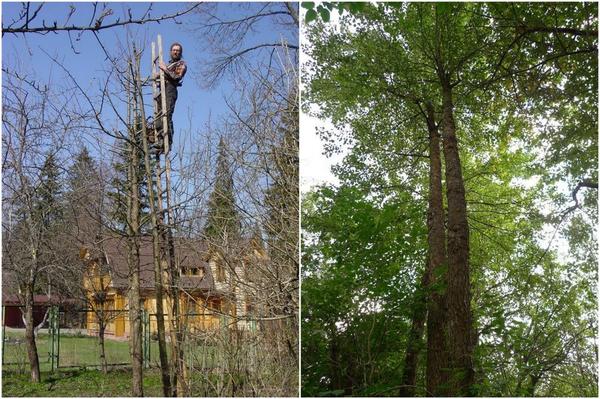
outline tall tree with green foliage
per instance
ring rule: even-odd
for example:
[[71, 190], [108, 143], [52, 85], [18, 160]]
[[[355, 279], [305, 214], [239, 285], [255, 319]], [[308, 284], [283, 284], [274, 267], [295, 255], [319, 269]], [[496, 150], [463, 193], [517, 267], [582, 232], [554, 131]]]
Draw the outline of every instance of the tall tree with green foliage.
[[[506, 219], [491, 225], [494, 216], [489, 206], [508, 207], [511, 202], [494, 204], [475, 183], [479, 175], [492, 176], [505, 184], [502, 190], [508, 192], [518, 179], [529, 178], [535, 170], [547, 185], [549, 173], [540, 170], [536, 162], [550, 164], [548, 158], [525, 157], [516, 150], [550, 141], [547, 132], [534, 128], [551, 103], [558, 110], [568, 109], [557, 91], [569, 75], [559, 63], [572, 65], [582, 82], [593, 82], [597, 66], [588, 57], [598, 51], [591, 33], [595, 31], [594, 7], [559, 5], [547, 8], [540, 5], [522, 5], [500, 18], [505, 8], [484, 4], [450, 4], [396, 3], [349, 8], [351, 15], [344, 14], [340, 28], [318, 23], [309, 30], [312, 61], [308, 66], [308, 101], [319, 106], [315, 115], [332, 120], [336, 131], [321, 134], [330, 149], [339, 148], [336, 138], [355, 147], [336, 171], [345, 184], [368, 188], [369, 195], [384, 199], [395, 190], [410, 190], [420, 195], [429, 184], [428, 250], [430, 266], [426, 392], [431, 395], [459, 395], [476, 394], [483, 389], [481, 363], [476, 350], [482, 339], [481, 284], [490, 284], [480, 256], [487, 251], [485, 246], [473, 247], [475, 238], [496, 236], [494, 229], [504, 226], [514, 235], [524, 225], [511, 225]], [[410, 332], [400, 392], [411, 384], [416, 333]], [[436, 357], [435, 333], [440, 331], [447, 342], [448, 367], [432, 367]], [[535, 230], [530, 226], [522, 232], [530, 252], [535, 253], [540, 250], [531, 237]], [[439, 127], [441, 131], [442, 168], [436, 167], [439, 148], [431, 132]], [[435, 328], [435, 297], [442, 298], [440, 328]], [[521, 255], [512, 242], [499, 244], [509, 253]], [[568, 117], [581, 120], [591, 113], [572, 110]], [[581, 142], [587, 153], [595, 152], [592, 140]], [[319, 11], [326, 23], [324, 8], [333, 11], [333, 3], [324, 3]], [[568, 126], [569, 119], [556, 117], [558, 126]], [[567, 165], [572, 162], [566, 156], [552, 165]], [[429, 177], [426, 172], [422, 158], [429, 158]], [[443, 183], [446, 198], [436, 197]], [[443, 254], [447, 245], [447, 256], [430, 257], [432, 253]], [[427, 130], [414, 123], [419, 117]], [[538, 214], [531, 223], [541, 224]], [[573, 11], [577, 16], [573, 18], [564, 17]], [[421, 318], [413, 312], [413, 322]], [[594, 100], [582, 90], [580, 94]], [[500, 163], [509, 158], [513, 163]], [[571, 349], [562, 345], [563, 352]]]

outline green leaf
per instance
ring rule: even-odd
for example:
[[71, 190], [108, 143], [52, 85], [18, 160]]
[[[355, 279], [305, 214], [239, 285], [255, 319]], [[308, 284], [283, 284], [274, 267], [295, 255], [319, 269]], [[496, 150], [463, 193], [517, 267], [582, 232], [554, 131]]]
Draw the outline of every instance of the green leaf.
[[330, 12], [326, 8], [319, 6], [318, 9], [320, 15], [324, 22], [329, 22], [330, 20]]
[[305, 17], [305, 21], [308, 23], [316, 19], [318, 14], [317, 13], [314, 9], [311, 9], [307, 11]]
[[306, 8], [304, 9], [310, 10], [314, 9], [315, 5], [315, 3], [313, 2], [302, 2], [301, 5], [301, 7]]
[[323, 2], [323, 6], [329, 10], [329, 11], [333, 10], [333, 9], [335, 6], [336, 5], [332, 2]]

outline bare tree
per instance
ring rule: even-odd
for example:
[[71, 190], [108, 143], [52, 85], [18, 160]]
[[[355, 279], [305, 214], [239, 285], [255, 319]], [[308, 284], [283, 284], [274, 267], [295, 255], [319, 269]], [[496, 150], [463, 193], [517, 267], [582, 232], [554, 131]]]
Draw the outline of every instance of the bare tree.
[[[220, 80], [228, 76], [234, 76], [239, 78], [240, 74], [246, 74], [246, 67], [256, 65], [257, 60], [261, 60], [269, 69], [273, 70], [282, 64], [277, 59], [282, 51], [292, 57], [291, 61], [295, 66], [298, 62], [298, 35], [299, 29], [298, 4], [291, 2], [261, 2], [257, 3], [237, 4], [239, 13], [229, 15], [240, 15], [235, 17], [227, 17], [222, 8], [222, 4], [206, 4], [195, 10], [198, 20], [192, 20], [189, 24], [191, 29], [201, 32], [203, 36], [202, 45], [214, 55], [208, 60], [202, 60], [198, 62], [203, 66], [199, 80], [205, 86], [212, 87]], [[268, 38], [258, 43], [253, 39], [258, 31], [269, 31]]]
[[68, 99], [54, 94], [48, 89], [41, 90], [27, 81], [10, 74], [4, 74], [2, 122], [3, 126], [3, 163], [2, 167], [3, 197], [3, 275], [9, 273], [16, 283], [23, 310], [26, 329], [26, 337], [32, 382], [40, 382], [40, 374], [33, 315], [34, 295], [43, 289], [49, 290], [52, 285], [52, 271], [64, 262], [63, 254], [54, 250], [61, 244], [60, 237], [65, 228], [59, 196], [60, 188], [60, 156], [70, 132], [77, 121], [67, 108]]

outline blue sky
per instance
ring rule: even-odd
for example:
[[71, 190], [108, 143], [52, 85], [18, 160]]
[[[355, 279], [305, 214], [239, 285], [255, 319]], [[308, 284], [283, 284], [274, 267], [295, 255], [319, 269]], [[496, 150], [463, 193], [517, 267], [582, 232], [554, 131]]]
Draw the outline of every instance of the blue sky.
[[[118, 47], [126, 46], [132, 37], [136, 38], [136, 42], [145, 45], [147, 51], [142, 61], [142, 74], [148, 74], [150, 70], [150, 44], [158, 34], [162, 35], [164, 56], [168, 57], [168, 45], [177, 40], [184, 47], [184, 58], [188, 65], [188, 73], [180, 90], [174, 120], [176, 135], [174, 139], [176, 148], [180, 143], [181, 135], [189, 135], [188, 139], [194, 142], [206, 127], [210, 118], [213, 124], [217, 123], [227, 111], [224, 98], [236, 96], [231, 79], [222, 79], [218, 85], [210, 90], [200, 87], [200, 64], [214, 57], [202, 45], [205, 41], [200, 32], [193, 27], [200, 18], [193, 13], [178, 18], [179, 25], [172, 20], [142, 25], [130, 25], [99, 31], [97, 36], [109, 52]], [[11, 70], [17, 70], [21, 75], [26, 74], [28, 78], [43, 82], [52, 81], [54, 85], [63, 83], [66, 74], [44, 52], [56, 58], [66, 65], [82, 87], [89, 93], [97, 93], [108, 66], [103, 50], [93, 34], [89, 32], [71, 34], [73, 46], [78, 54], [72, 48], [68, 33], [63, 32], [56, 34], [40, 35], [36, 34], [20, 35], [5, 34], [2, 40], [2, 66]], [[59, 25], [67, 20], [71, 4], [77, 7], [67, 24], [88, 25], [93, 13], [92, 3], [46, 3], [36, 20], [30, 26], [40, 26], [42, 20], [49, 26], [56, 20]], [[141, 2], [129, 3], [111, 2], [104, 4], [114, 12], [105, 21], [113, 21], [118, 17], [125, 19], [129, 7], [134, 18], [141, 16], [148, 9], [149, 3]], [[245, 43], [250, 46], [257, 43], [281, 41], [281, 29], [261, 23]], [[219, 3], [216, 14], [228, 20], [263, 6], [258, 3], [241, 5], [237, 3]], [[151, 16], [155, 17], [166, 14], [171, 14], [190, 6], [192, 3], [160, 2], [152, 4]], [[2, 26], [9, 25], [22, 8], [21, 3], [4, 3], [2, 5]], [[297, 44], [297, 36], [287, 39]], [[35, 9], [39, 3], [32, 3], [31, 10]], [[185, 129], [185, 133], [178, 134], [180, 129]], [[146, 104], [152, 104], [149, 96]]]

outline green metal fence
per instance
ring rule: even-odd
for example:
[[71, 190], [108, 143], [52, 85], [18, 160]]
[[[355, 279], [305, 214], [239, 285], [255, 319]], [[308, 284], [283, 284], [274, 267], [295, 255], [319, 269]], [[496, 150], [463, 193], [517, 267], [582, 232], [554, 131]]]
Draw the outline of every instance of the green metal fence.
[[[62, 368], [102, 368], [98, 321], [99, 317], [103, 317], [107, 325], [104, 337], [104, 352], [106, 365], [110, 368], [131, 365], [131, 359], [128, 334], [117, 336], [117, 322], [128, 329], [130, 313], [126, 310], [108, 310], [98, 314], [88, 310], [64, 312], [53, 306], [50, 310], [47, 320], [47, 328], [41, 329], [36, 338], [41, 371], [52, 371]], [[241, 322], [225, 315], [213, 316], [204, 314], [185, 314], [182, 320], [181, 342], [186, 366], [190, 369], [207, 371], [218, 369], [228, 362], [232, 355], [231, 350], [236, 347], [234, 355], [251, 358], [256, 357], [256, 347], [253, 343], [253, 338], [258, 328], [257, 321], [247, 320]], [[2, 361], [3, 369], [26, 373], [29, 368], [24, 329], [9, 329], [2, 327]], [[160, 366], [156, 326], [156, 315], [143, 311], [141, 315], [142, 327], [143, 363], [146, 368]], [[166, 321], [168, 360], [172, 355], [171, 339], [175, 336], [169, 332], [169, 323]], [[83, 320], [87, 321], [77, 329], [74, 320]]]

